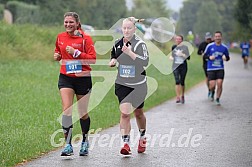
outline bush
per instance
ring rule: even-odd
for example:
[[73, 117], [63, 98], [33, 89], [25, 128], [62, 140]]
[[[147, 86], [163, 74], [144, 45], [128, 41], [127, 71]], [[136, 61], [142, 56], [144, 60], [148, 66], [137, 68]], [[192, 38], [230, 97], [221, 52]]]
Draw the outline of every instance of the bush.
[[28, 24], [14, 24], [10, 25], [0, 21], [0, 28], [1, 26], [0, 35], [0, 44], [1, 42], [0, 50], [1, 54], [0, 55], [0, 60], [12, 59], [21, 58], [32, 60], [36, 59], [43, 60], [52, 60], [52, 55], [54, 50], [56, 37], [59, 32], [64, 31], [64, 27], [45, 27], [36, 25]]
[[0, 4], [0, 20], [2, 20], [4, 15], [4, 5], [2, 4]]
[[6, 8], [10, 10], [13, 15], [13, 22], [16, 23], [35, 23], [35, 24], [40, 22], [39, 7], [39, 6], [27, 4], [22, 2], [16, 1], [10, 1], [6, 3]]

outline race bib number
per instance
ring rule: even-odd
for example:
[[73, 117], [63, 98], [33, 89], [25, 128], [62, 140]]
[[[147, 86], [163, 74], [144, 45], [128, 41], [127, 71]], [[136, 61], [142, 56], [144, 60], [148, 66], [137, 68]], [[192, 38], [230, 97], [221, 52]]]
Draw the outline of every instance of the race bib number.
[[247, 50], [245, 48], [243, 51], [243, 54], [247, 54]]
[[221, 67], [221, 60], [217, 59], [215, 59], [212, 65], [212, 66], [217, 67]]
[[184, 58], [179, 56], [176, 56], [174, 59], [174, 63], [177, 64], [182, 64], [184, 62]]
[[131, 65], [120, 65], [119, 67], [119, 71], [120, 77], [130, 78], [135, 77], [135, 66]]
[[82, 72], [82, 66], [81, 61], [77, 60], [73, 60], [75, 61], [67, 61], [66, 64], [66, 72], [67, 74], [72, 73], [78, 73]]

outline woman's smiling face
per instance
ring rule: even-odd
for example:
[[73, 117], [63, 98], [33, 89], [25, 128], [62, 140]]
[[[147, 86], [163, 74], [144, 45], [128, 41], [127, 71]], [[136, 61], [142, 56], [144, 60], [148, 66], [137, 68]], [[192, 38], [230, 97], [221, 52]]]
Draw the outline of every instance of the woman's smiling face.
[[77, 23], [75, 18], [72, 16], [66, 16], [64, 19], [64, 25], [66, 32], [71, 33], [72, 33], [77, 29], [78, 23]]

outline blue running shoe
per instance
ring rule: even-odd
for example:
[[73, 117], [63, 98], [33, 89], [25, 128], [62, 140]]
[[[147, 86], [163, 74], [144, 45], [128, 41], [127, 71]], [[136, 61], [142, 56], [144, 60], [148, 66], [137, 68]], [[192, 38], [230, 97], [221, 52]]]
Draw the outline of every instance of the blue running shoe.
[[73, 149], [71, 144], [67, 144], [61, 153], [61, 156], [69, 156], [73, 155]]
[[212, 101], [214, 101], [214, 92], [209, 92], [208, 99]]
[[88, 155], [88, 153], [89, 143], [87, 142], [82, 142], [81, 147], [79, 154], [80, 156], [84, 156]]
[[208, 98], [212, 97], [211, 96], [211, 91], [209, 91], [208, 94]]

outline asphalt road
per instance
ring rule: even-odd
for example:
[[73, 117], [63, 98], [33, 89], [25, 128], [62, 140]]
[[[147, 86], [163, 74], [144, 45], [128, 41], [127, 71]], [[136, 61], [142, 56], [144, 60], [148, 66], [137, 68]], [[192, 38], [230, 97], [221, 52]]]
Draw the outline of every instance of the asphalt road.
[[124, 157], [119, 154], [121, 139], [119, 133], [119, 125], [102, 131], [96, 135], [90, 136], [90, 152], [88, 156], [82, 157], [78, 156], [79, 148], [74, 148], [75, 155], [68, 159], [64, 159], [60, 157], [61, 148], [33, 161], [24, 164], [24, 166], [31, 167], [36, 167], [49, 166], [54, 167], [59, 166], [63, 167], [76, 166], [124, 166], [131, 167], [142, 166], [146, 167], [153, 166], [157, 167], [162, 166], [180, 166], [229, 167], [233, 166], [246, 167], [252, 167], [252, 67], [252, 63], [249, 64], [249, 69], [244, 69], [240, 56], [231, 54], [231, 61], [225, 64], [226, 74], [225, 72], [224, 88], [221, 99], [221, 107], [207, 99], [207, 89], [203, 82], [186, 93], [186, 102], [184, 105], [180, 104], [175, 104], [175, 99], [166, 102], [146, 112], [148, 145], [146, 153], [142, 154], [137, 153], [138, 130], [134, 119], [131, 120], [132, 124], [132, 128], [131, 145], [132, 153], [131, 157]]

